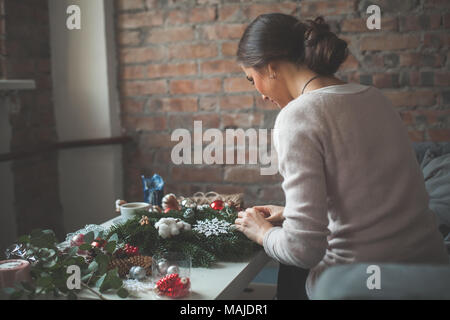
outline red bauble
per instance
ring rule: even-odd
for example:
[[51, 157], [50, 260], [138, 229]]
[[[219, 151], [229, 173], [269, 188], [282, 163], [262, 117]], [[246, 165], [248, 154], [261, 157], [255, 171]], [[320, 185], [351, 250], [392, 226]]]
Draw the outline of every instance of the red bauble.
[[176, 274], [171, 274], [166, 276], [161, 279], [156, 283], [156, 287], [155, 289], [158, 294], [175, 298], [183, 297], [189, 293], [190, 285], [190, 280], [186, 277], [180, 278], [178, 274], [174, 273]]
[[103, 248], [106, 244], [106, 240], [104, 240], [100, 238], [96, 238], [91, 244], [92, 247]]
[[84, 234], [78, 234], [76, 235], [71, 239], [70, 244], [72, 246], [79, 246], [83, 244], [84, 242]]
[[167, 213], [171, 210], [176, 210], [172, 208], [170, 208], [169, 207], [165, 209], [164, 212], [165, 213]]
[[221, 200], [216, 200], [214, 201], [210, 204], [210, 206], [211, 208], [218, 211], [223, 209], [224, 207], [224, 202]]

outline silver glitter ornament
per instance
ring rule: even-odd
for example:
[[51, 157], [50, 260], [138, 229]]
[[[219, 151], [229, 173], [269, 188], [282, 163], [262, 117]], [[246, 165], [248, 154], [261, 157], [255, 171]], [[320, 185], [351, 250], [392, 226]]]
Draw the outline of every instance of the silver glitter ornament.
[[167, 270], [167, 274], [175, 274], [177, 273], [178, 275], [179, 271], [179, 268], [175, 265], [170, 266]]
[[181, 201], [182, 206], [186, 208], [196, 208], [197, 204], [191, 199], [185, 199]]
[[161, 259], [163, 260], [158, 261], [158, 269], [161, 275], [162, 274], [166, 274], [168, 270], [169, 266], [168, 261], [165, 259]]
[[134, 266], [130, 268], [129, 276], [133, 279], [140, 280], [144, 279], [146, 276], [146, 270], [142, 267], [138, 266]]

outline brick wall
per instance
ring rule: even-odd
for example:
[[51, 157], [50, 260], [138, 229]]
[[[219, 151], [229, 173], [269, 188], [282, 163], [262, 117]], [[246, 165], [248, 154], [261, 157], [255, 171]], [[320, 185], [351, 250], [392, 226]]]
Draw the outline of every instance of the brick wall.
[[[281, 176], [261, 176], [257, 165], [173, 165], [170, 156], [171, 149], [177, 142], [170, 142], [171, 132], [179, 127], [192, 130], [193, 120], [203, 120], [203, 131], [207, 128], [272, 128], [278, 111], [270, 104], [264, 103], [234, 61], [238, 41], [247, 24], [259, 14], [273, 12], [292, 14], [304, 19], [323, 15], [331, 25], [332, 29], [349, 42], [351, 54], [336, 76], [346, 81], [373, 85], [381, 89], [391, 99], [408, 128], [412, 141], [450, 141], [449, 41], [450, 10], [448, 0], [359, 1], [349, 0], [258, 1], [190, 0], [186, 1], [128, 0], [116, 0], [118, 57], [120, 65], [120, 87], [123, 130], [134, 137], [134, 143], [126, 148], [124, 154], [126, 199], [139, 201], [142, 197], [140, 174], [151, 175], [156, 172], [162, 175], [167, 184], [166, 191], [186, 196], [197, 191], [244, 192], [246, 205], [275, 203], [283, 204], [284, 198], [280, 185]], [[367, 30], [366, 25], [366, 8], [371, 4], [379, 4], [382, 13], [381, 30]]]
[[[0, 18], [1, 32], [3, 41], [2, 62], [2, 77], [9, 79], [33, 79], [36, 83], [36, 89], [16, 92], [11, 97], [16, 105], [10, 113], [10, 121], [12, 133], [10, 148], [11, 152], [27, 150], [57, 142], [52, 93], [49, 33], [49, 22], [47, 0], [0, 0], [0, 5], [3, 9], [4, 19]], [[15, 212], [19, 234], [27, 233], [36, 228], [52, 228], [58, 235], [63, 236], [62, 223], [62, 210], [59, 197], [57, 153], [47, 153], [20, 160], [13, 161], [12, 166], [14, 177], [14, 198]]]

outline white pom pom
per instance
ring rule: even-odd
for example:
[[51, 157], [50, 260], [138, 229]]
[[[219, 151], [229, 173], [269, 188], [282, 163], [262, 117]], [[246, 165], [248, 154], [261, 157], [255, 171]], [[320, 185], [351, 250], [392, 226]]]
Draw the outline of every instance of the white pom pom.
[[159, 226], [159, 235], [163, 238], [165, 239], [170, 237], [171, 233], [169, 228], [170, 227], [164, 224], [163, 224]]

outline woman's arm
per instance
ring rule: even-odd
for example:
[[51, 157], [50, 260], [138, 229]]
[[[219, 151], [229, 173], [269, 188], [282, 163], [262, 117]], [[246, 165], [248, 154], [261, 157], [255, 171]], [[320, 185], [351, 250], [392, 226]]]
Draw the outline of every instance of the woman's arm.
[[286, 199], [286, 204], [283, 213], [285, 219], [281, 227], [273, 227], [266, 232], [263, 239], [263, 246], [268, 255], [285, 264], [295, 265], [308, 269], [316, 265], [322, 259], [327, 247], [328, 224], [325, 167], [320, 133], [317, 131], [322, 125], [312, 116], [314, 112], [309, 113], [297, 110], [292, 106], [280, 117], [278, 127], [275, 131], [274, 137], [277, 146], [280, 173], [284, 179], [282, 185]]

